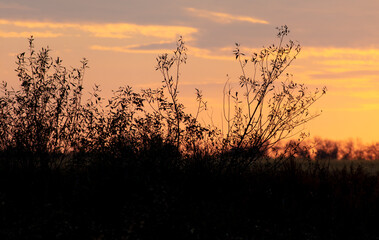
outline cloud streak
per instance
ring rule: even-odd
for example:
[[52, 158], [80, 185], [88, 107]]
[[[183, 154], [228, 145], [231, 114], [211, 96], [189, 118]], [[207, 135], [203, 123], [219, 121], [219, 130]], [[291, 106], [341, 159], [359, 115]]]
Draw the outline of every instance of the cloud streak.
[[[104, 51], [109, 51], [123, 53], [135, 53], [150, 54], [154, 54], [171, 53], [174, 49], [166, 48], [168, 42], [162, 42], [161, 44], [157, 43], [147, 44], [136, 44], [125, 46], [109, 46], [93, 45], [89, 48], [93, 50]], [[188, 50], [188, 54], [192, 57], [197, 57], [205, 59], [218, 60], [229, 61], [233, 61], [236, 59], [230, 54], [229, 56], [225, 55], [221, 55], [212, 53], [209, 49], [200, 48], [192, 46], [187, 45]], [[174, 46], [174, 42], [170, 45]], [[164, 48], [159, 46], [165, 46]]]
[[365, 71], [361, 70], [357, 70], [358, 71], [333, 72], [327, 72], [321, 73], [311, 74], [311, 77], [314, 79], [346, 79], [368, 77], [375, 77], [379, 75], [379, 70], [369, 70]]
[[[175, 39], [178, 35], [182, 35], [190, 37], [190, 36], [198, 31], [196, 28], [183, 26], [150, 25], [141, 25], [129, 23], [74, 23], [45, 22], [39, 21], [13, 21], [2, 19], [0, 19], [0, 25], [31, 29], [48, 29], [57, 31], [57, 33], [50, 33], [53, 34], [63, 34], [58, 31], [70, 30], [77, 30], [89, 33], [98, 38], [113, 38], [120, 39], [129, 38], [137, 36], [154, 37], [162, 39]], [[23, 37], [23, 34], [3, 34], [3, 37], [12, 36], [18, 36]]]
[[91, 51], [92, 50], [105, 51], [117, 52], [122, 53], [134, 53], [153, 54], [161, 54], [165, 52], [172, 52], [172, 50], [170, 49], [141, 49], [135, 48], [135, 45], [127, 46], [105, 46], [97, 45], [94, 45], [90, 46]]
[[26, 31], [20, 32], [5, 32], [0, 30], [0, 38], [27, 38], [31, 36], [37, 37], [40, 38], [54, 38], [62, 36], [64, 34], [59, 33], [47, 32], [30, 32]]
[[201, 18], [205, 18], [215, 22], [227, 24], [227, 23], [236, 22], [247, 22], [255, 24], [269, 24], [269, 22], [265, 20], [250, 17], [246, 16], [237, 16], [226, 13], [216, 12], [206, 10], [191, 8], [186, 8], [187, 11], [192, 14], [196, 16]]

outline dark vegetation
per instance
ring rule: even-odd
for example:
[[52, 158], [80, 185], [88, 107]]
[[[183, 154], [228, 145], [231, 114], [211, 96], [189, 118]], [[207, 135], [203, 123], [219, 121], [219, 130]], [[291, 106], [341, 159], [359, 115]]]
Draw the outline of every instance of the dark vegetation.
[[317, 137], [312, 140], [307, 139], [300, 144], [296, 145], [296, 156], [301, 157], [308, 157], [314, 159], [327, 159], [350, 160], [369, 160], [373, 162], [376, 160], [379, 160], [379, 143], [375, 143], [367, 145], [360, 143], [362, 142], [350, 140], [346, 141], [335, 141], [318, 138]]
[[180, 38], [174, 56], [162, 55], [157, 58], [157, 68], [162, 74], [162, 88], [146, 89], [136, 92], [130, 86], [120, 87], [109, 100], [104, 101], [96, 85], [89, 99], [84, 102], [82, 85], [87, 62], [83, 59], [81, 67], [70, 69], [63, 66], [61, 59], [51, 59], [49, 48], [36, 52], [33, 45], [33, 38], [29, 39], [29, 52], [18, 55], [16, 69], [21, 85], [19, 90], [8, 89], [5, 82], [1, 89], [0, 108], [0, 239], [343, 239], [376, 239], [379, 235], [376, 224], [379, 213], [379, 174], [366, 172], [359, 164], [348, 164], [338, 169], [331, 166], [330, 156], [319, 155], [314, 160], [299, 142], [288, 144], [281, 153], [274, 154], [280, 140], [296, 134], [295, 128], [319, 115], [309, 113], [309, 108], [326, 90], [311, 92], [303, 85], [294, 83], [288, 74], [282, 82], [276, 83], [300, 51], [300, 46], [291, 41], [285, 44], [283, 40], [288, 33], [287, 26], [279, 29], [279, 46], [271, 45], [246, 60], [237, 43], [235, 55], [241, 66], [240, 89], [243, 93], [232, 92], [227, 82], [224, 92], [224, 114], [228, 130], [223, 133], [214, 126], [199, 124], [198, 117], [207, 107], [201, 92], [197, 90], [198, 113], [188, 114], [178, 99], [180, 68], [186, 61], [186, 47]]

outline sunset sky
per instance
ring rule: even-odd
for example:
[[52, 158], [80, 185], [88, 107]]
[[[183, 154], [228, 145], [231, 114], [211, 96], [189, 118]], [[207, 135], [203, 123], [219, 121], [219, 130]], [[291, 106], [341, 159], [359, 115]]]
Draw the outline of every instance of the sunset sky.
[[294, 75], [294, 81], [308, 85], [310, 89], [328, 87], [328, 92], [311, 110], [315, 112], [322, 110], [322, 115], [304, 127], [313, 135], [335, 140], [354, 139], [358, 138], [367, 143], [379, 142], [379, 0], [321, 0], [317, 1], [299, 0], [236, 0], [232, 1], [210, 0], [178, 0], [174, 1], [140, 0], [32, 0], [0, 0], [0, 81], [5, 81], [14, 86], [18, 83], [15, 68], [16, 55], [27, 50], [28, 43], [27, 38], [34, 35], [36, 48], [48, 46], [52, 49], [51, 56], [62, 58], [65, 66], [79, 66], [82, 58], [88, 58], [90, 67], [85, 75], [85, 89], [90, 91], [94, 83], [99, 84], [105, 98], [109, 97], [112, 91], [123, 85], [130, 85], [136, 90], [145, 87], [158, 87], [161, 80], [159, 72], [155, 71], [155, 57], [159, 54], [173, 51], [176, 39], [182, 34], [188, 48], [188, 60], [182, 71], [180, 93], [186, 106], [190, 112], [195, 104], [195, 88], [202, 89], [205, 98], [213, 111], [213, 120], [220, 123], [221, 115], [222, 90], [228, 74], [232, 81], [237, 82], [240, 71], [238, 63], [232, 53], [237, 41], [250, 55], [249, 49], [257, 49], [277, 42], [275, 27], [287, 24], [291, 32], [288, 39], [297, 40], [302, 46], [302, 52], [287, 71]]

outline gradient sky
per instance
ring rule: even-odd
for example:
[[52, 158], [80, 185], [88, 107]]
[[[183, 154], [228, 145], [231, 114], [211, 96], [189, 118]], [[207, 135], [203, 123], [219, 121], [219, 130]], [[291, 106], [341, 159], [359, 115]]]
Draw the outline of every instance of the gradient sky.
[[222, 89], [229, 73], [231, 80], [237, 81], [240, 71], [232, 52], [236, 41], [245, 49], [257, 49], [277, 42], [275, 27], [287, 24], [291, 31], [289, 38], [297, 41], [303, 46], [300, 55], [288, 70], [294, 77], [294, 81], [307, 84], [311, 89], [327, 86], [328, 92], [311, 110], [315, 112], [322, 110], [322, 115], [305, 126], [312, 136], [319, 136], [336, 140], [358, 138], [367, 143], [379, 141], [379, 0], [321, 0], [317, 1], [299, 0], [237, 0], [233, 1], [209, 0], [178, 0], [174, 1], [140, 0], [59, 0], [0, 0], [0, 81], [6, 81], [15, 87], [17, 83], [15, 68], [16, 54], [27, 50], [27, 38], [33, 34], [37, 48], [49, 46], [52, 50], [52, 56], [60, 56], [65, 66], [79, 66], [81, 58], [86, 57], [89, 61], [90, 69], [86, 72], [85, 89], [90, 90], [95, 82], [103, 89], [104, 98], [110, 96], [111, 90], [123, 85], [130, 85], [137, 90], [143, 87], [154, 87], [160, 85], [160, 73], [155, 71], [155, 57], [159, 54], [172, 51], [175, 47], [175, 42], [179, 35], [183, 36], [188, 48], [188, 62], [183, 68], [180, 88], [183, 100], [189, 111], [193, 110], [195, 99], [195, 87], [203, 90], [204, 95], [213, 111], [213, 121], [220, 122], [220, 102], [222, 102]]

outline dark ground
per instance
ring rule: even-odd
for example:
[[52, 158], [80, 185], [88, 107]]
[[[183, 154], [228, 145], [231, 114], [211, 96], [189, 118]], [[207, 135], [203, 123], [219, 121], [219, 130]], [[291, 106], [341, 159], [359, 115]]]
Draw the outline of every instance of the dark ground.
[[[284, 164], [275, 168], [262, 164], [258, 164], [248, 171], [233, 170], [215, 163], [221, 160], [227, 162], [222, 156], [214, 157], [204, 157], [183, 159], [178, 155], [159, 151], [136, 156], [125, 156], [118, 159], [104, 155], [78, 155], [73, 158], [77, 163], [56, 169], [42, 169], [38, 167], [16, 166], [12, 163], [26, 156], [2, 155], [0, 173], [0, 239], [346, 239], [378, 239], [379, 193], [378, 175], [368, 174], [359, 167], [355, 167], [333, 170], [315, 164], [305, 169], [287, 159]], [[83, 165], [84, 159], [92, 159]]]

